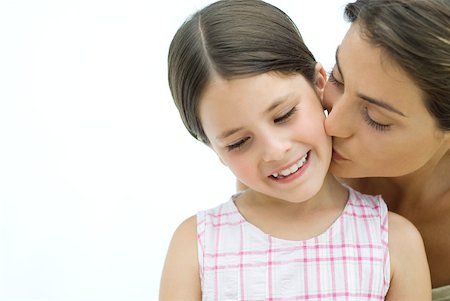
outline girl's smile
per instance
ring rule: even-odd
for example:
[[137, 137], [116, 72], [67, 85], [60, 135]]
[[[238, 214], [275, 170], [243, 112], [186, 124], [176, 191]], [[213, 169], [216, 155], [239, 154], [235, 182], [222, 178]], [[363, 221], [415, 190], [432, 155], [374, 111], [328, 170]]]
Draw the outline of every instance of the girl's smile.
[[318, 63], [318, 79], [316, 85], [311, 85], [301, 74], [285, 75], [277, 73], [266, 73], [248, 77], [227, 80], [216, 76], [207, 86], [200, 100], [199, 114], [203, 127], [212, 147], [222, 161], [236, 176], [240, 181], [255, 190], [270, 197], [297, 203], [310, 199], [320, 191], [328, 171], [331, 155], [331, 139], [325, 134], [324, 123], [325, 115], [319, 98], [325, 81], [323, 69]]
[[301, 176], [304, 173], [308, 166], [309, 161], [308, 160], [309, 158], [308, 153], [306, 154], [301, 158], [289, 167], [285, 168], [278, 172], [272, 173], [269, 177], [274, 180], [281, 183], [285, 183], [290, 182]]

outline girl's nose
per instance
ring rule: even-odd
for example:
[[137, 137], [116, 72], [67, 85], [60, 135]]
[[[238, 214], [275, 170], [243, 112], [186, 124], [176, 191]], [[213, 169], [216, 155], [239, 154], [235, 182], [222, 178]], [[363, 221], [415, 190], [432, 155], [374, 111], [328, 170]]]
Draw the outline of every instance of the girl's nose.
[[271, 138], [267, 138], [263, 146], [263, 160], [267, 162], [271, 161], [275, 161], [283, 159], [286, 153], [290, 150], [292, 145], [290, 140], [280, 137], [272, 136]]

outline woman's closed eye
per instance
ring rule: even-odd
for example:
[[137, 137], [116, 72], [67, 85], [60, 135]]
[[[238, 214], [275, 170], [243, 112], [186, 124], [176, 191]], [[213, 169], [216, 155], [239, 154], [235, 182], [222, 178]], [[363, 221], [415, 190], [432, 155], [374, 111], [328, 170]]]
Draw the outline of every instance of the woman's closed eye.
[[376, 130], [380, 131], [384, 131], [389, 130], [391, 126], [390, 124], [386, 124], [380, 123], [372, 119], [369, 114], [368, 109], [367, 107], [364, 107], [361, 112], [363, 118], [366, 123], [370, 126]]
[[333, 74], [332, 70], [330, 73], [329, 71], [328, 78], [328, 82], [334, 85], [339, 88], [341, 88], [345, 85], [343, 83], [337, 80]]
[[274, 119], [274, 123], [277, 124], [281, 124], [288, 121], [293, 115], [297, 110], [297, 109], [298, 108], [294, 107], [291, 109], [286, 113], [279, 117]]

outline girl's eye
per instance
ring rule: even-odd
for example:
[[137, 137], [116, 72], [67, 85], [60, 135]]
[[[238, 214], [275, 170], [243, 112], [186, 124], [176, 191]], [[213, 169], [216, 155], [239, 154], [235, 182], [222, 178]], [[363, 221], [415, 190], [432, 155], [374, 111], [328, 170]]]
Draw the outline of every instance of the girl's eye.
[[274, 118], [274, 123], [279, 124], [283, 123], [289, 120], [292, 116], [297, 110], [296, 106], [295, 108], [294, 106], [293, 108], [283, 115], [282, 116], [275, 119]]
[[238, 150], [242, 148], [246, 142], [251, 138], [249, 137], [247, 137], [240, 140], [235, 143], [226, 146], [226, 147], [228, 151]]
[[343, 83], [337, 80], [334, 76], [332, 71], [331, 70], [328, 74], [328, 82], [329, 82], [339, 88], [341, 88], [345, 85]]
[[381, 131], [385, 131], [390, 129], [391, 125], [389, 124], [384, 124], [377, 122], [370, 117], [367, 107], [365, 107], [361, 113], [362, 113], [363, 118], [369, 126], [370, 126], [376, 130]]

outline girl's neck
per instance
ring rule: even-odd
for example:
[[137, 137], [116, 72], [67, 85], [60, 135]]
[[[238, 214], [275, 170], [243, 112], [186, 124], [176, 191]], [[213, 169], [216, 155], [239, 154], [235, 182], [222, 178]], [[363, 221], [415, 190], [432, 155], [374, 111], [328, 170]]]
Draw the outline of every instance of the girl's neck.
[[318, 235], [325, 231], [341, 214], [347, 202], [348, 196], [348, 191], [330, 174], [324, 179], [324, 184], [319, 192], [312, 198], [306, 201], [299, 203], [294, 203], [268, 197], [252, 190], [248, 189], [237, 198], [235, 203], [243, 217], [249, 222], [259, 228], [266, 233], [279, 238], [291, 240], [304, 240]]
[[325, 208], [329, 206], [334, 206], [336, 198], [346, 199], [347, 193], [346, 189], [335, 177], [328, 173], [325, 178], [322, 186], [318, 192], [311, 198], [307, 200], [299, 202], [292, 202], [272, 197], [268, 195], [260, 193], [249, 188], [244, 191], [242, 197], [237, 203], [241, 202], [243, 206], [245, 202], [254, 206], [259, 206], [269, 208], [273, 210], [286, 210], [295, 215], [299, 214], [306, 215], [319, 209], [320, 208]]

